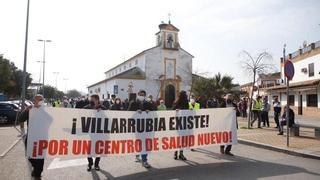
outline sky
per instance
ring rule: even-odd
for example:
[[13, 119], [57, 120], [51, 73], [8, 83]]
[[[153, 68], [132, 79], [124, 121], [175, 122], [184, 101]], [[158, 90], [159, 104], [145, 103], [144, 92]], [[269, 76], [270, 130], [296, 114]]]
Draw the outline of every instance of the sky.
[[[263, 51], [269, 52], [274, 58], [270, 62], [279, 67], [283, 44], [287, 44], [287, 52], [294, 52], [306, 41], [310, 43], [320, 40], [320, 1], [316, 0], [189, 0], [125, 0], [110, 1], [106, 0], [30, 0], [29, 35], [27, 63], [27, 71], [32, 74], [35, 83], [39, 81], [40, 65], [37, 61], [41, 61], [43, 57], [43, 44], [37, 39], [48, 39], [52, 41], [46, 45], [46, 57], [45, 84], [56, 86], [62, 91], [76, 89], [87, 93], [86, 87], [105, 78], [104, 72], [134, 55], [155, 45], [156, 41], [155, 33], [159, 31], [158, 26], [162, 21], [167, 22], [169, 12], [171, 16], [171, 23], [180, 29], [179, 38], [181, 47], [193, 55], [193, 71], [211, 76], [219, 72], [234, 77], [234, 82], [242, 84], [250, 81], [251, 77], [242, 70], [239, 54], [242, 50], [246, 50], [254, 56]], [[23, 63], [27, 0], [0, 0], [0, 53], [6, 58], [14, 62], [17, 67], [23, 69]], [[53, 72], [59, 72], [58, 76]]]

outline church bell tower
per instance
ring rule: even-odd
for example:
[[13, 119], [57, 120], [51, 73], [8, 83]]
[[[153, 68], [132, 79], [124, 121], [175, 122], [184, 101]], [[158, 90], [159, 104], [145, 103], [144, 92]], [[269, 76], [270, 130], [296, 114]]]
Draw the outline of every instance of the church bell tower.
[[172, 25], [170, 20], [166, 23], [162, 22], [159, 26], [160, 31], [157, 33], [156, 34], [156, 45], [159, 46], [160, 46], [165, 49], [174, 50], [178, 50], [180, 46], [178, 36], [179, 29]]

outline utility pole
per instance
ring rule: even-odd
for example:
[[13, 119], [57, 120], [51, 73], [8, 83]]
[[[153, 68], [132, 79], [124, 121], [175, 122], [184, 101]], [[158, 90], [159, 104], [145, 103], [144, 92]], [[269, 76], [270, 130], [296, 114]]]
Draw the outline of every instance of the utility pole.
[[51, 42], [53, 41], [49, 40], [38, 39], [38, 41], [43, 42], [43, 75], [42, 82], [43, 80], [42, 89], [42, 93], [44, 94], [42, 94], [45, 99], [45, 93], [44, 89], [45, 81], [45, 56], [46, 44], [47, 42]]
[[27, 57], [27, 53], [28, 39], [28, 33], [29, 17], [29, 10], [30, 0], [28, 0], [27, 3], [27, 8], [26, 23], [25, 40], [24, 56], [23, 73], [22, 89], [21, 93], [22, 105], [21, 103], [22, 107], [22, 110], [26, 109], [25, 108], [25, 104], [26, 88], [27, 88], [26, 85], [26, 78], [27, 74], [26, 73]]

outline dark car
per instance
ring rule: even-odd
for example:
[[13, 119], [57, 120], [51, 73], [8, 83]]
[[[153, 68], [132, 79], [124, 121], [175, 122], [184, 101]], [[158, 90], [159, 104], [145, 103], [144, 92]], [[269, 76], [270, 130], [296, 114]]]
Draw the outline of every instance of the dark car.
[[14, 123], [16, 118], [20, 111], [20, 107], [17, 104], [13, 103], [4, 102], [0, 102], [0, 124]]

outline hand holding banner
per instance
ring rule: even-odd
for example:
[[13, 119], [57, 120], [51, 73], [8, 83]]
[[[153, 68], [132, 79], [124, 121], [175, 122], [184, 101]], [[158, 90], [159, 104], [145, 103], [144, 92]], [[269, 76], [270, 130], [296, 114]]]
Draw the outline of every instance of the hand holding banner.
[[172, 151], [182, 149], [194, 148], [212, 145], [218, 145], [233, 144], [237, 143], [236, 118], [234, 108], [225, 108], [193, 110], [167, 111], [154, 111], [138, 113], [131, 111], [101, 111], [82, 109], [54, 108], [44, 107], [46, 108], [32, 109], [30, 112], [30, 116], [28, 134], [27, 155], [32, 158], [44, 158], [49, 156], [60, 157], [74, 157], [122, 155], [152, 153], [162, 151]]

